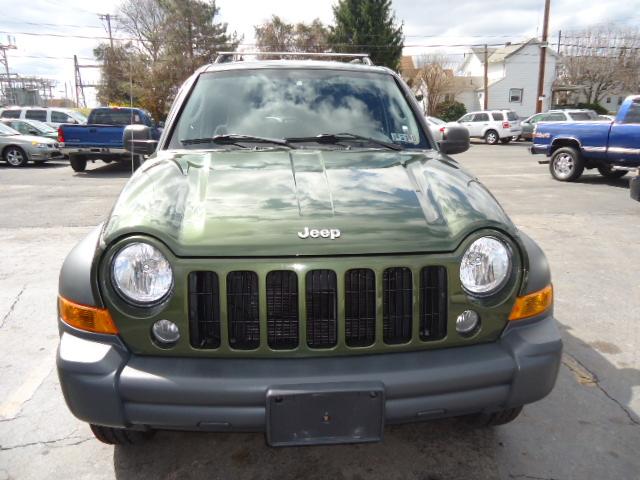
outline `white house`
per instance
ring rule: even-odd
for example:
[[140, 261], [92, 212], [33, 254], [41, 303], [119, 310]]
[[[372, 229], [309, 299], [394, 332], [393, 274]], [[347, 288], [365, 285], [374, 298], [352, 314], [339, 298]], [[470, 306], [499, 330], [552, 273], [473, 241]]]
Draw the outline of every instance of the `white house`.
[[[488, 109], [511, 109], [523, 118], [535, 113], [538, 87], [538, 76], [541, 42], [535, 38], [525, 42], [514, 44], [508, 44], [500, 48], [489, 48], [488, 53]], [[471, 77], [467, 87], [455, 93], [456, 100], [464, 103], [468, 111], [484, 109], [484, 48], [474, 48], [466, 54], [457, 76]], [[546, 65], [545, 69], [543, 111], [551, 108], [552, 94], [552, 85], [556, 77], [556, 64], [558, 56], [551, 48], [547, 48]]]

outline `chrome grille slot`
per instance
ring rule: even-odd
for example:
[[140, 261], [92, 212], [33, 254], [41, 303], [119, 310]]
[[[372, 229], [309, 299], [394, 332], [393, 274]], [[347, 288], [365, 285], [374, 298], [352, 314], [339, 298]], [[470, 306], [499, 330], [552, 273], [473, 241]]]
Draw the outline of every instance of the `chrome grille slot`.
[[445, 267], [441, 266], [431, 266], [421, 269], [420, 288], [420, 340], [427, 341], [440, 340], [446, 336], [447, 308], [447, 272]]
[[202, 349], [214, 349], [219, 347], [221, 338], [220, 331], [220, 318], [219, 285], [217, 273], [208, 271], [190, 272], [188, 279], [190, 340], [191, 347]]

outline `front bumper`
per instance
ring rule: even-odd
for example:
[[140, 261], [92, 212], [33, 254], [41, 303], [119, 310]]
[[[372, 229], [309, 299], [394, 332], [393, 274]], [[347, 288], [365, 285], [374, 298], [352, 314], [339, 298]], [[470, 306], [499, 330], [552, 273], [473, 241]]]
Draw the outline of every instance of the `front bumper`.
[[268, 389], [291, 385], [347, 387], [355, 382], [376, 382], [384, 387], [384, 421], [389, 424], [411, 422], [519, 406], [536, 401], [546, 396], [554, 386], [561, 358], [562, 342], [554, 318], [549, 314], [543, 318], [509, 325], [498, 342], [464, 347], [425, 351], [348, 357], [266, 359], [262, 358], [212, 359], [156, 357], [132, 355], [117, 336], [86, 334], [64, 325], [57, 357], [58, 375], [67, 404], [75, 416], [86, 422], [116, 427], [220, 431], [264, 431], [266, 427], [266, 397]]
[[630, 179], [630, 194], [631, 198], [637, 201], [640, 201], [640, 174], [639, 174]]
[[34, 149], [29, 149], [28, 154], [30, 161], [44, 161], [54, 159], [62, 159], [63, 155], [61, 151], [57, 149]]

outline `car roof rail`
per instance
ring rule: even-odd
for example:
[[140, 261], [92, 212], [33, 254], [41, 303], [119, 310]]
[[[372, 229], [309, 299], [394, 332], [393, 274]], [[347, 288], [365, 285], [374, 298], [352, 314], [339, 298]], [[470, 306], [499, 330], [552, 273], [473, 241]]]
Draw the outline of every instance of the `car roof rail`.
[[367, 53], [347, 53], [325, 52], [275, 52], [253, 51], [239, 51], [235, 52], [219, 52], [214, 64], [225, 63], [237, 61], [243, 61], [243, 56], [248, 55], [246, 56], [258, 55], [263, 57], [266, 56], [275, 56], [280, 57], [284, 56], [299, 57], [339, 58], [350, 58], [352, 63], [360, 62], [366, 65], [372, 66], [374, 65]]

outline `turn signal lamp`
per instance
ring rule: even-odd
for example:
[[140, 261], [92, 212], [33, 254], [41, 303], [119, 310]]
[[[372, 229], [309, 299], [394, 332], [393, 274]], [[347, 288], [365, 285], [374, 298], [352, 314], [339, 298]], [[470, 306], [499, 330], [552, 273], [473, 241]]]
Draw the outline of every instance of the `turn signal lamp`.
[[59, 316], [65, 323], [75, 328], [96, 333], [113, 334], [118, 334], [118, 330], [108, 310], [100, 308], [78, 304], [71, 301], [59, 295]]
[[508, 320], [513, 321], [528, 318], [542, 313], [549, 309], [553, 303], [553, 289], [552, 285], [548, 285], [548, 286], [540, 290], [524, 296], [518, 297], [512, 309], [512, 310]]

